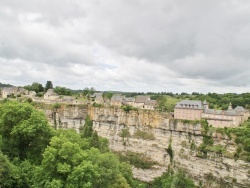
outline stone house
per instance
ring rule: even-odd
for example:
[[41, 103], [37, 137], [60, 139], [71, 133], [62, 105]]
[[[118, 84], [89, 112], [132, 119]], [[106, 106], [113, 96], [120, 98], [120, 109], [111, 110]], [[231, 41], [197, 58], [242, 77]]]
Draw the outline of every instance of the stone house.
[[134, 106], [135, 98], [133, 97], [125, 97], [122, 102], [123, 106], [124, 105]]
[[118, 106], [122, 106], [123, 101], [125, 98], [125, 96], [123, 96], [120, 94], [115, 94], [111, 97], [110, 104], [111, 105]]
[[155, 108], [157, 104], [156, 100], [147, 100], [144, 105], [144, 109], [148, 109], [151, 110], [155, 109]]
[[15, 96], [24, 94], [28, 91], [23, 88], [19, 87], [4, 87], [6, 88], [2, 88], [1, 93], [2, 91], [1, 95], [2, 93], [2, 98], [7, 98], [8, 96], [13, 94]]
[[144, 108], [144, 106], [147, 100], [150, 100], [150, 97], [148, 96], [138, 96], [135, 98], [134, 107], [140, 108]]
[[104, 103], [103, 94], [102, 92], [98, 93], [95, 93], [89, 97], [96, 103], [101, 104], [103, 104]]
[[2, 91], [2, 98], [6, 98], [10, 95], [15, 93], [14, 90], [14, 88], [12, 87], [5, 87], [7, 88], [3, 88]]
[[59, 99], [59, 95], [56, 93], [55, 93], [53, 89], [48, 89], [46, 93], [44, 95], [44, 99], [47, 100], [54, 100]]
[[145, 109], [154, 109], [156, 105], [156, 100], [152, 100], [151, 101], [150, 96], [137, 96], [135, 99], [134, 104], [133, 106], [138, 108]]

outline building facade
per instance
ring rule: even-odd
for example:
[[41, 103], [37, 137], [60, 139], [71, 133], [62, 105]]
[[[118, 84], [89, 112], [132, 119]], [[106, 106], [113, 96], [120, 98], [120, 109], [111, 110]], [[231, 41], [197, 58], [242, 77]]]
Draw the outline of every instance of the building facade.
[[48, 89], [46, 93], [44, 95], [44, 99], [47, 100], [55, 100], [59, 98], [59, 95], [56, 93], [55, 93], [53, 89]]
[[184, 100], [182, 101], [177, 103], [174, 110], [174, 117], [175, 119], [188, 120], [199, 120], [202, 118], [202, 114], [205, 108], [208, 108], [208, 105], [206, 101], [202, 102], [197, 100]]
[[227, 127], [236, 127], [238, 126], [248, 119], [249, 115], [249, 111], [240, 106], [238, 106], [234, 109], [233, 110], [231, 103], [229, 106], [227, 110], [221, 110], [209, 109], [209, 104], [205, 101], [184, 100], [182, 101], [177, 103], [174, 110], [174, 117], [175, 119], [188, 120], [196, 120], [205, 119], [208, 121], [209, 125], [220, 128]]
[[111, 97], [110, 104], [111, 105], [116, 106], [120, 106], [118, 107], [122, 106], [122, 103], [125, 98], [125, 96], [123, 96], [120, 94], [115, 94]]

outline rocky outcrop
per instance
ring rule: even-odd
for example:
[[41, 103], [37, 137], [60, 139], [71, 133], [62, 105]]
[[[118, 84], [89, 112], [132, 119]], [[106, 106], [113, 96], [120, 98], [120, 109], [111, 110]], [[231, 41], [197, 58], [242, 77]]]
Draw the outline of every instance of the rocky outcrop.
[[[218, 183], [224, 187], [247, 187], [250, 185], [249, 174], [250, 164], [240, 160], [236, 161], [232, 159], [212, 153], [208, 153], [208, 158], [204, 159], [197, 156], [197, 152], [190, 149], [192, 141], [198, 147], [202, 142], [202, 136], [193, 134], [193, 132], [200, 132], [198, 124], [196, 130], [192, 130], [194, 126], [190, 126], [192, 129], [187, 128], [188, 125], [178, 124], [175, 129], [171, 129], [175, 126], [169, 125], [169, 129], [157, 127], [151, 129], [155, 136], [155, 140], [145, 140], [131, 137], [123, 138], [120, 135], [121, 130], [125, 128], [125, 127], [129, 129], [130, 135], [133, 135], [136, 129], [142, 129], [142, 126], [134, 127], [136, 126], [117, 125], [119, 124], [104, 122], [105, 123], [100, 122], [94, 122], [94, 127], [98, 134], [109, 139], [111, 149], [117, 151], [127, 151], [127, 150], [135, 152], [143, 153], [150, 157], [161, 164], [163, 168], [153, 173], [147, 173], [147, 171], [135, 169], [134, 171], [134, 176], [143, 181], [147, 182], [152, 181], [155, 177], [160, 176], [170, 163], [170, 159], [167, 150], [170, 140], [174, 153], [174, 166], [184, 168], [189, 174], [193, 178], [198, 182], [203, 182], [203, 184], [209, 184], [209, 187], [218, 187]], [[222, 138], [215, 140], [215, 144], [219, 144], [223, 146], [228, 147], [231, 152], [235, 152], [235, 147], [231, 145], [229, 140], [225, 138]]]
[[[208, 154], [207, 158], [201, 158], [196, 150], [192, 149], [191, 145], [198, 147], [203, 141], [203, 137], [201, 134], [201, 124], [188, 124], [172, 120], [170, 115], [161, 113], [154, 111], [132, 111], [128, 113], [125, 112], [120, 109], [110, 108], [92, 108], [87, 110], [94, 121], [94, 128], [100, 136], [108, 138], [110, 142], [110, 149], [117, 151], [131, 151], [145, 154], [161, 164], [161, 168], [151, 170], [143, 170], [134, 168], [133, 172], [135, 177], [143, 181], [151, 181], [156, 177], [161, 175], [170, 163], [170, 158], [167, 151], [167, 149], [170, 143], [174, 152], [174, 162], [171, 166], [180, 167], [186, 170], [191, 177], [195, 179], [197, 184], [200, 183], [206, 184], [210, 187], [218, 187], [219, 185], [225, 187], [249, 187], [250, 183], [249, 175], [250, 164], [241, 160], [235, 161], [234, 159], [212, 152]], [[220, 145], [226, 149], [230, 155], [235, 152], [236, 148], [233, 141], [229, 140], [226, 136], [217, 133], [213, 135], [214, 139], [214, 145]], [[154, 139], [145, 140], [143, 139], [133, 137], [136, 130], [149, 131], [154, 134]], [[121, 137], [121, 131], [124, 129], [128, 129], [130, 134], [128, 137]]]
[[101, 122], [104, 123], [104, 122], [117, 124], [122, 125], [139, 127], [137, 126], [144, 126], [157, 127], [162, 126], [160, 127], [165, 127], [169, 125], [170, 114], [166, 113], [161, 113], [157, 111], [149, 110], [132, 110], [128, 112], [125, 111], [120, 108], [116, 107], [117, 108], [105, 108], [89, 107], [88, 109], [88, 113], [93, 120], [97, 122]]
[[55, 108], [51, 107], [51, 108], [44, 109], [45, 113], [48, 118], [50, 123], [54, 126], [55, 122], [56, 123], [58, 128], [73, 128], [77, 130], [78, 133], [80, 126], [83, 126], [84, 124], [84, 120], [86, 117], [88, 113], [88, 106], [86, 105], [60, 105], [60, 107], [59, 108]]
[[[61, 121], [63, 126], [67, 128], [70, 126], [77, 129], [84, 124], [83, 119], [89, 114], [94, 123], [93, 126], [100, 136], [109, 139], [111, 149], [115, 151], [130, 151], [138, 153], [142, 153], [156, 161], [161, 165], [149, 170], [145, 170], [133, 168], [134, 177], [146, 182], [150, 182], [156, 177], [161, 176], [170, 164], [170, 158], [167, 149], [170, 143], [174, 152], [173, 162], [171, 166], [176, 168], [180, 167], [186, 170], [191, 177], [195, 180], [198, 185], [199, 182], [210, 187], [227, 187], [244, 188], [250, 187], [250, 163], [239, 160], [235, 161], [231, 156], [236, 152], [236, 147], [233, 141], [226, 136], [216, 133], [212, 134], [214, 141], [214, 145], [219, 145], [223, 147], [227, 150], [228, 155], [226, 156], [212, 152], [208, 153], [207, 158], [202, 158], [194, 148], [199, 146], [203, 141], [203, 137], [201, 134], [201, 124], [189, 124], [173, 120], [170, 114], [147, 110], [133, 110], [126, 112], [119, 108], [99, 108], [88, 106], [82, 106], [72, 105], [61, 108], [56, 111], [56, 119]], [[133, 136], [138, 130], [152, 133], [154, 137], [149, 139], [142, 138]], [[53, 115], [54, 111], [50, 109], [47, 113], [53, 124]], [[129, 130], [129, 135], [121, 137], [121, 132], [125, 129]]]

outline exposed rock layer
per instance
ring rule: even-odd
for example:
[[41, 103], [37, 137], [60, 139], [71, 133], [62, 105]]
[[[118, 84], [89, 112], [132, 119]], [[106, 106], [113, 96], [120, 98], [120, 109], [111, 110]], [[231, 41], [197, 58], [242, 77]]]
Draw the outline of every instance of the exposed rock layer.
[[[210, 187], [218, 187], [218, 183], [224, 187], [250, 187], [250, 163], [245, 162], [240, 160], [236, 161], [234, 159], [213, 153], [208, 153], [208, 158], [204, 159], [197, 156], [197, 152], [190, 149], [192, 141], [198, 147], [202, 142], [201, 127], [199, 124], [195, 125], [190, 125], [171, 120], [171, 116], [166, 113], [160, 113], [156, 111], [150, 111], [142, 110], [126, 112], [118, 108], [95, 108], [90, 106], [87, 108], [70, 107], [58, 112], [58, 117], [61, 117], [62, 122], [66, 122], [79, 121], [79, 127], [81, 124], [80, 119], [81, 121], [88, 113], [94, 122], [94, 128], [100, 136], [108, 138], [110, 142], [110, 149], [117, 151], [131, 151], [145, 154], [161, 164], [161, 167], [157, 167], [153, 170], [143, 170], [134, 168], [133, 171], [135, 177], [143, 181], [151, 181], [156, 177], [160, 176], [167, 168], [170, 163], [170, 159], [167, 150], [170, 140], [174, 153], [174, 161], [173, 166], [183, 168], [195, 179], [197, 183], [200, 181], [207, 184]], [[233, 154], [236, 150], [236, 147], [233, 141], [229, 140], [227, 137], [220, 134], [213, 134], [215, 146], [219, 144], [226, 148], [228, 152]], [[149, 140], [138, 139], [133, 137], [134, 134], [137, 129], [144, 131], [149, 131], [154, 134], [155, 139]], [[123, 138], [120, 135], [121, 129], [128, 128], [131, 136]]]

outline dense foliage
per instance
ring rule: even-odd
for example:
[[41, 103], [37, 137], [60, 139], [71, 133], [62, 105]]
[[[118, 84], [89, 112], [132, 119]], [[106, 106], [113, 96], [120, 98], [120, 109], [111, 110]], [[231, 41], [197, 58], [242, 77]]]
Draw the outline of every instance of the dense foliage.
[[44, 89], [43, 85], [37, 82], [33, 82], [32, 85], [23, 86], [25, 87], [23, 88], [29, 91], [35, 91], [37, 93], [45, 91], [44, 90]]
[[68, 96], [72, 95], [72, 93], [70, 89], [63, 87], [57, 86], [54, 88], [54, 92], [60, 95], [68, 95]]
[[231, 139], [235, 139], [235, 142], [238, 148], [234, 155], [235, 160], [240, 159], [250, 162], [250, 120], [249, 120], [239, 127], [233, 128], [216, 128], [214, 131], [224, 134], [225, 134]]
[[85, 125], [81, 130], [81, 134], [77, 134], [74, 130], [55, 130], [51, 128], [43, 112], [37, 110], [29, 104], [13, 102], [7, 102], [0, 105], [0, 184], [2, 188], [21, 187], [27, 188], [32, 187], [61, 188], [59, 187], [72, 188], [82, 187], [85, 188], [98, 187], [123, 188], [134, 187], [134, 182], [132, 178], [132, 173], [130, 165], [119, 161], [119, 159], [113, 153], [109, 152], [107, 139], [101, 138], [92, 130], [92, 121], [87, 117]]
[[158, 165], [159, 163], [155, 161], [154, 161], [149, 157], [148, 157], [144, 154], [132, 152], [130, 151], [128, 151], [124, 153], [120, 152], [116, 152], [116, 153], [122, 161], [126, 162], [138, 168], [145, 169], [149, 169], [153, 168], [154, 165]]
[[186, 178], [186, 174], [183, 170], [182, 172], [181, 170], [174, 174], [170, 169], [169, 171], [164, 174], [160, 177], [155, 179], [152, 184], [152, 188], [194, 188], [196, 187], [193, 181], [187, 177]]
[[5, 87], [13, 87], [13, 85], [8, 84], [4, 84], [0, 82], [0, 88]]

